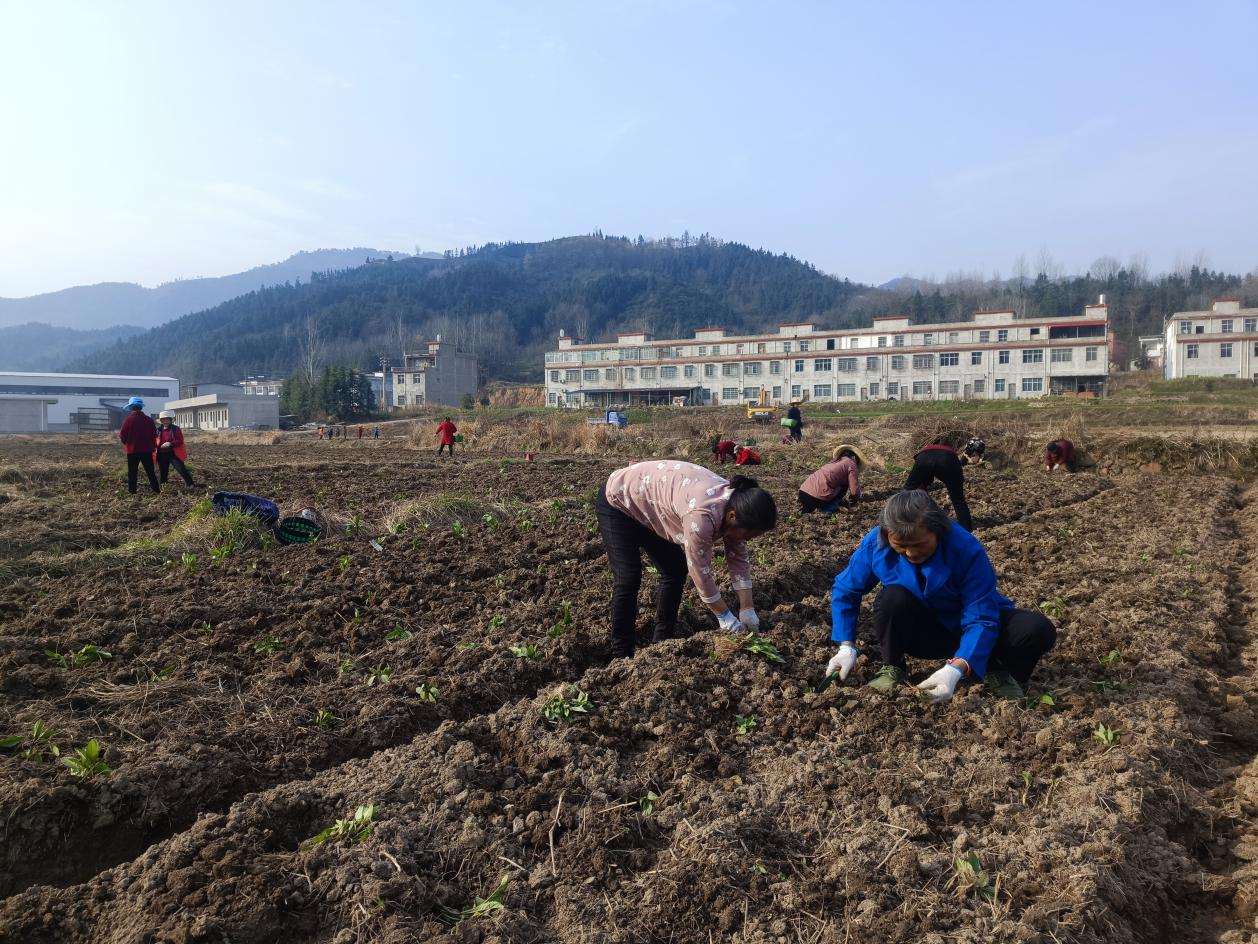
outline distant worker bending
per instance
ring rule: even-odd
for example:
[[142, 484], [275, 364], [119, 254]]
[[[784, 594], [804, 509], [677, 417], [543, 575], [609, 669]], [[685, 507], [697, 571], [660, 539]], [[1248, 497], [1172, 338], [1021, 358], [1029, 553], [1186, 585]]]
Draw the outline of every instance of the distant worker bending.
[[849, 444], [842, 444], [835, 448], [832, 461], [813, 472], [800, 486], [798, 496], [801, 511], [806, 514], [818, 510], [827, 515], [836, 513], [845, 500], [851, 504], [856, 504], [860, 494], [859, 470], [865, 466], [865, 458], [858, 448]]
[[457, 433], [457, 428], [448, 415], [437, 427], [435, 434], [440, 440], [437, 456], [442, 456], [442, 451], [448, 449], [448, 454], [452, 458], [454, 454], [455, 437]]
[[736, 450], [738, 447], [737, 443], [731, 440], [722, 439], [718, 436], [712, 443], [713, 461], [719, 464], [723, 464], [727, 461], [734, 458]]
[[735, 465], [740, 466], [759, 465], [763, 463], [760, 454], [747, 446], [737, 446], [735, 450]]
[[959, 455], [959, 459], [963, 465], [982, 465], [985, 461], [985, 453], [986, 445], [983, 439], [976, 437], [971, 437], [962, 449]]
[[1075, 472], [1077, 468], [1077, 463], [1075, 447], [1069, 439], [1061, 438], [1048, 443], [1046, 447], [1043, 461], [1045, 471], [1056, 471], [1063, 468], [1070, 472]]
[[968, 531], [973, 531], [973, 523], [964, 492], [964, 480], [961, 462], [955, 449], [941, 440], [936, 440], [920, 448], [914, 455], [914, 462], [904, 486], [905, 490], [928, 489], [937, 478], [945, 486], [959, 524]]

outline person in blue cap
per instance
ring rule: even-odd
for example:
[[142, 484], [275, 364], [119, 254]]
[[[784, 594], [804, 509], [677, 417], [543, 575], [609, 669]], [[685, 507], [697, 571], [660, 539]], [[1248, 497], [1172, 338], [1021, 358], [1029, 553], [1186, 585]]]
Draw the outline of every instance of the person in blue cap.
[[138, 470], [140, 466], [144, 468], [151, 488], [154, 493], [160, 493], [160, 488], [154, 465], [153, 455], [157, 436], [157, 430], [152, 418], [145, 413], [143, 399], [137, 396], [132, 396], [127, 405], [129, 411], [121, 426], [119, 437], [125, 447], [128, 470], [128, 489], [131, 494], [136, 494], [138, 483]]

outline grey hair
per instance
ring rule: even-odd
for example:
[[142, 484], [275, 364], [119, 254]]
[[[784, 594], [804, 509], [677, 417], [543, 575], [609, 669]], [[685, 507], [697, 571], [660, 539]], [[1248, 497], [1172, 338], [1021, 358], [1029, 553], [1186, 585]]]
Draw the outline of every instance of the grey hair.
[[934, 501], [925, 490], [915, 489], [900, 492], [891, 497], [884, 506], [879, 517], [879, 544], [887, 547], [889, 535], [897, 537], [908, 537], [924, 526], [938, 538], [943, 539], [952, 525], [951, 519]]

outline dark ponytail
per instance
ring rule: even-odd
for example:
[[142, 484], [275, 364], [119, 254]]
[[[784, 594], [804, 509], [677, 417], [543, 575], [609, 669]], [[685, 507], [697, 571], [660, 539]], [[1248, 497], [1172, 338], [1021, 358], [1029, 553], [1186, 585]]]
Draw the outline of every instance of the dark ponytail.
[[777, 520], [776, 504], [771, 494], [759, 486], [757, 480], [737, 474], [729, 482], [734, 491], [729, 500], [728, 509], [734, 511], [738, 527], [756, 531], [770, 531], [776, 526]]

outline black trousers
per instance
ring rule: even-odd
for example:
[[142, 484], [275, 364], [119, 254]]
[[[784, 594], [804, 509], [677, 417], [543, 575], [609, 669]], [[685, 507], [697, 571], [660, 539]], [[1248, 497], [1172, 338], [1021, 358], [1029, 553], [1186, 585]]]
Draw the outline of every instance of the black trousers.
[[454, 443], [447, 444], [443, 443], [444, 444], [439, 445], [438, 452], [438, 456], [442, 455], [442, 451], [448, 448], [450, 457], [453, 457], [454, 451]]
[[158, 465], [160, 472], [160, 482], [164, 484], [168, 481], [169, 469], [173, 466], [188, 486], [193, 486], [193, 479], [184, 462], [169, 450], [158, 450]]
[[127, 454], [128, 476], [128, 489], [131, 494], [136, 494], [138, 485], [138, 470], [140, 466], [144, 468], [153, 493], [159, 493], [160, 490], [154, 467], [153, 459], [150, 453], [141, 452]]
[[611, 605], [611, 648], [613, 658], [632, 656], [635, 650], [638, 601], [642, 572], [641, 552], [645, 551], [659, 571], [660, 583], [656, 600], [656, 620], [653, 641], [672, 638], [688, 573], [684, 550], [680, 546], [662, 537], [607, 502], [605, 485], [599, 488], [596, 505], [599, 528], [613, 574], [613, 589]]
[[819, 499], [801, 490], [798, 491], [798, 500], [801, 512], [805, 514], [820, 510], [826, 514], [832, 514], [836, 512], [846, 498], [847, 486], [842, 484], [836, 496], [828, 500]]
[[[944, 626], [936, 614], [908, 589], [897, 585], [882, 587], [875, 600], [873, 610], [874, 624], [883, 663], [906, 669], [905, 655], [928, 659], [945, 659], [954, 655], [961, 637]], [[1051, 621], [1039, 612], [1005, 608], [1000, 614], [997, 640], [989, 662], [989, 669], [1000, 669], [1009, 673], [1025, 688], [1038, 662], [1055, 644], [1056, 630]]]
[[965, 529], [972, 532], [973, 524], [970, 511], [964, 495], [963, 467], [958, 457], [952, 452], [931, 449], [920, 453], [916, 458], [904, 486], [904, 490], [927, 489], [937, 479], [945, 486], [953, 506], [957, 521]]

